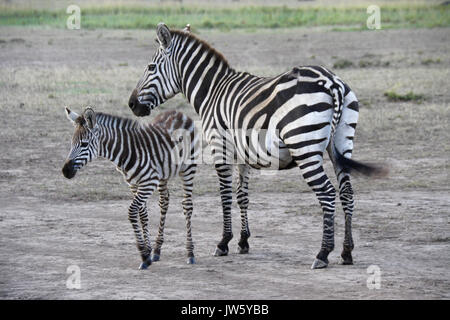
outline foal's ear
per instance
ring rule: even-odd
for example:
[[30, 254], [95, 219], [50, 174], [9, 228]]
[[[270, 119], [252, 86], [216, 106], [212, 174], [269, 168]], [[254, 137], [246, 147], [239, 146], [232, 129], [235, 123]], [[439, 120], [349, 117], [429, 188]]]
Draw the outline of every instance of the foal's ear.
[[165, 24], [161, 22], [157, 25], [157, 29], [156, 31], [158, 40], [163, 47], [166, 48], [170, 46], [172, 38], [171, 33], [169, 29]]
[[86, 124], [89, 129], [93, 129], [96, 124], [96, 118], [94, 110], [90, 107], [86, 107], [85, 112], [84, 110], [83, 116], [86, 122]]
[[73, 123], [75, 123], [75, 121], [79, 116], [78, 114], [72, 111], [66, 106], [65, 109], [66, 117]]

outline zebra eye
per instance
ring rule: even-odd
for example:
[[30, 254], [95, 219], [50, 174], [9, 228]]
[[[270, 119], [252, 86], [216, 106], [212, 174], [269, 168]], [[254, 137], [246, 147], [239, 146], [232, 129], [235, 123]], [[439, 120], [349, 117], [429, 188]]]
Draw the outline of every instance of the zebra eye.
[[156, 66], [156, 65], [152, 63], [148, 65], [148, 71], [150, 71], [150, 72], [155, 70]]
[[81, 142], [80, 146], [83, 147], [83, 148], [88, 146], [88, 142]]

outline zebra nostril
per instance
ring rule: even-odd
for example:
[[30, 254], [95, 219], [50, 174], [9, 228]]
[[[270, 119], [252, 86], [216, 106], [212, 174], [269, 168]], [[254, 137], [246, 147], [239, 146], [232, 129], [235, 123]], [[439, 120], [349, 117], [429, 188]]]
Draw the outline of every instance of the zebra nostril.
[[129, 104], [130, 109], [132, 109], [132, 110], [138, 105], [137, 96], [137, 91], [135, 88], [130, 96], [128, 106]]
[[73, 167], [73, 161], [71, 160], [65, 163], [63, 167], [62, 172], [64, 176], [65, 177], [69, 179], [73, 178], [76, 172]]

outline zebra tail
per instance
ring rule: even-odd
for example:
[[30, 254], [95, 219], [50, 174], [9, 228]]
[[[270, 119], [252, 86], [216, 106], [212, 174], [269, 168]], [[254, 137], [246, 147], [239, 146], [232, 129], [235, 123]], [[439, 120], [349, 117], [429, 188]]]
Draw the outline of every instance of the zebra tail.
[[372, 178], [380, 178], [384, 177], [388, 175], [389, 171], [387, 167], [376, 164], [363, 163], [349, 158], [345, 157], [338, 151], [333, 142], [333, 150], [334, 148], [333, 155], [335, 161], [339, 166], [343, 168], [344, 172], [349, 173], [355, 172]]
[[342, 112], [343, 106], [343, 93], [336, 88], [331, 88], [331, 92], [333, 97], [334, 105], [334, 112], [332, 122], [331, 143], [332, 141], [332, 155], [335, 161], [345, 172], [349, 173], [354, 172], [359, 173], [366, 176], [374, 178], [379, 178], [387, 176], [389, 172], [388, 168], [386, 166], [382, 166], [378, 164], [371, 164], [359, 162], [343, 156], [337, 149], [335, 143], [335, 138], [336, 130], [337, 126], [341, 119]]

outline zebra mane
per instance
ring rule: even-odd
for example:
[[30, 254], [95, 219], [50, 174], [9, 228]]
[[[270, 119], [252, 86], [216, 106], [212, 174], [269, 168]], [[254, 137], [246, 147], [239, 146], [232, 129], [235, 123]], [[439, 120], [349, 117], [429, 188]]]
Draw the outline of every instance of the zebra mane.
[[[120, 123], [120, 127], [124, 128], [135, 129], [142, 128], [142, 123], [139, 121], [132, 119], [124, 117], [108, 114], [100, 112], [96, 112], [96, 114], [97, 122], [101, 124], [107, 123], [112, 121], [118, 124]], [[146, 123], [147, 126], [151, 123]]]
[[217, 57], [229, 68], [231, 68], [227, 60], [223, 55], [223, 54], [218, 51], [207, 42], [204, 40], [199, 38], [195, 35], [181, 30], [171, 30], [172, 35], [176, 35], [182, 38], [189, 38], [189, 39], [194, 41], [200, 43], [207, 52], [210, 52]]

